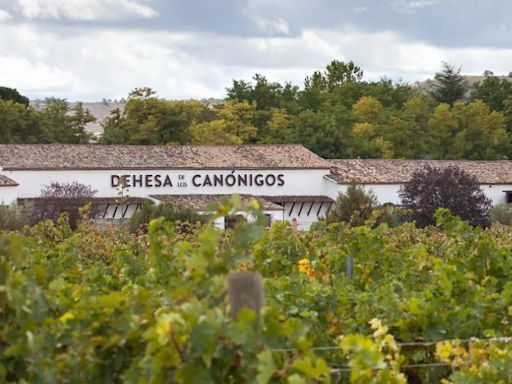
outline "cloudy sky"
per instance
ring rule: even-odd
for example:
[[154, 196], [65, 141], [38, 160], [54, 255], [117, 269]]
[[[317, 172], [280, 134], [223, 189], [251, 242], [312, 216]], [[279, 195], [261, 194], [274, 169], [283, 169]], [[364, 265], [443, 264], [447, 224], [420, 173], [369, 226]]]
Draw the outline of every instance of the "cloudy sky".
[[506, 74], [512, 70], [512, 1], [508, 0], [70, 0], [0, 0], [0, 85], [14, 87], [33, 99], [53, 96], [86, 101], [126, 97], [129, 91], [138, 86], [151, 86], [164, 98], [183, 98], [223, 97], [233, 78], [250, 80], [255, 73], [261, 73], [271, 80], [302, 85], [304, 77], [334, 60], [352, 60], [363, 69], [368, 80], [384, 77], [408, 82], [432, 77], [444, 60], [461, 67], [466, 74], [481, 74], [486, 68], [497, 74]]

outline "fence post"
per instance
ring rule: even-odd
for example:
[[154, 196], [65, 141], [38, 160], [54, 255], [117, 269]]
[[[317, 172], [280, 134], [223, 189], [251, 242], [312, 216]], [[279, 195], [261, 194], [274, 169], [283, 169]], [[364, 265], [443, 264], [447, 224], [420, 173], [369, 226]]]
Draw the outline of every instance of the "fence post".
[[228, 295], [232, 319], [236, 321], [239, 310], [243, 308], [248, 308], [253, 310], [258, 314], [265, 303], [263, 284], [261, 275], [257, 272], [242, 271], [240, 272], [234, 272], [229, 274], [227, 279], [228, 283]]
[[347, 254], [347, 275], [350, 281], [353, 277], [353, 256], [349, 254], [348, 256]]

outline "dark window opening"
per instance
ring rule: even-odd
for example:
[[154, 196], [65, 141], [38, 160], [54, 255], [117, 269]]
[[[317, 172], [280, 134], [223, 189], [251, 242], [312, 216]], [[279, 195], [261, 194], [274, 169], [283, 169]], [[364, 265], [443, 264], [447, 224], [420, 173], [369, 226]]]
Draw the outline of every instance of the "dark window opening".
[[265, 228], [268, 229], [271, 227], [272, 223], [272, 215], [270, 214], [265, 214], [266, 218], [266, 223]]

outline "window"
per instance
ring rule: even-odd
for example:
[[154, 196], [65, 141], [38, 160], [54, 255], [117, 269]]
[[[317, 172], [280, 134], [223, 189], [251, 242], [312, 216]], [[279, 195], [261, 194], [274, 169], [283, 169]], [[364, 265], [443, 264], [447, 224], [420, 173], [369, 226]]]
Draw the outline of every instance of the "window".
[[272, 215], [270, 214], [265, 214], [266, 218], [266, 221], [265, 228], [268, 229], [271, 227], [272, 223]]

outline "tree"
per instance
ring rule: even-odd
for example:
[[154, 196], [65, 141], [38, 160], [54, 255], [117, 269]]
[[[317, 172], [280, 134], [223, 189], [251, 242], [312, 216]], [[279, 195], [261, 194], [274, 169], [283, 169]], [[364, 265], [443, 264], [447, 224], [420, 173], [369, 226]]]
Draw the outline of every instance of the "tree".
[[123, 112], [117, 108], [111, 111], [110, 115], [104, 121], [102, 125], [104, 130], [100, 142], [104, 144], [185, 144], [190, 143], [189, 128], [192, 124], [204, 122], [211, 114], [204, 104], [198, 101], [169, 101], [156, 97], [155, 92], [149, 88], [138, 88], [131, 92]]
[[252, 123], [252, 119], [255, 111], [254, 105], [247, 102], [228, 101], [225, 105], [218, 107], [215, 111], [215, 118], [211, 121], [194, 124], [189, 128], [190, 136], [192, 144], [239, 144], [248, 143], [257, 136], [257, 129]]
[[353, 226], [362, 226], [369, 219], [377, 205], [378, 205], [376, 197], [371, 191], [369, 192], [365, 191], [356, 181], [352, 181], [347, 187], [346, 193], [340, 193], [335, 202], [329, 211], [327, 218], [327, 222], [346, 222]]
[[9, 144], [13, 143], [16, 144], [22, 143], [29, 144], [41, 142], [45, 142], [40, 120], [40, 114], [32, 108], [10, 100], [0, 100], [0, 143]]
[[471, 100], [481, 100], [487, 104], [493, 111], [504, 111], [505, 107], [505, 100], [512, 96], [512, 82], [506, 79], [493, 76], [488, 76], [483, 81], [474, 84], [471, 91]]
[[66, 99], [48, 98], [45, 106], [40, 113], [40, 119], [44, 135], [43, 141], [53, 143], [78, 144], [84, 144], [89, 143], [93, 135], [85, 130], [86, 124], [96, 120], [88, 110], [83, 108], [83, 103], [78, 103], [71, 109]]
[[343, 84], [350, 83], [356, 83], [362, 80], [363, 74], [363, 70], [351, 61], [346, 63], [342, 61], [334, 60], [326, 66], [325, 72], [315, 71], [312, 76], [305, 79], [305, 88], [314, 88], [331, 91]]
[[469, 87], [467, 82], [461, 74], [461, 68], [456, 69], [455, 67], [445, 62], [441, 63], [443, 67], [442, 71], [435, 74], [435, 79], [437, 83], [431, 93], [431, 96], [439, 103], [447, 103], [451, 105], [456, 101], [464, 99]]
[[29, 99], [18, 92], [17, 89], [0, 86], [0, 100], [12, 101], [16, 103], [22, 104], [26, 106], [29, 106]]
[[459, 216], [464, 220], [468, 220], [471, 225], [486, 227], [490, 226], [490, 216], [491, 200], [485, 196], [475, 177], [470, 175], [463, 170], [457, 167], [436, 168], [426, 164], [424, 167], [415, 171], [409, 181], [404, 184], [400, 191], [400, 196], [403, 204], [412, 210], [412, 218], [418, 226], [422, 227], [434, 224], [434, 213], [439, 208], [448, 208], [452, 214]]

